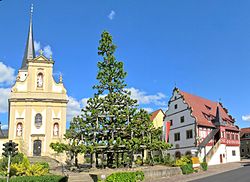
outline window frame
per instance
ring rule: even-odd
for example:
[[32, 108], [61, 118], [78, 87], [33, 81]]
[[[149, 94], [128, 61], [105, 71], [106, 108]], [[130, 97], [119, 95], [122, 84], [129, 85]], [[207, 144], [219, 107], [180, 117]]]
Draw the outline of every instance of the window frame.
[[178, 133], [174, 133], [174, 141], [177, 142], [175, 141], [180, 141], [180, 132], [176, 132]]
[[193, 130], [191, 129], [187, 130], [186, 131], [186, 139], [192, 139], [193, 137]]
[[185, 118], [186, 117], [182, 116], [180, 118], [180, 123], [184, 123], [185, 122]]

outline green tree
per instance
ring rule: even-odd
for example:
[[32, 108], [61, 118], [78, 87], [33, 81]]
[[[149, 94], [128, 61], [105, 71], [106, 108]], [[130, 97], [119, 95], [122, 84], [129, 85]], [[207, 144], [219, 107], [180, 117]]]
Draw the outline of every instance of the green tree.
[[[106, 31], [104, 31], [99, 42], [98, 54], [102, 59], [97, 64], [98, 69], [97, 80], [97, 84], [92, 87], [97, 91], [87, 102], [87, 106], [82, 109], [81, 115], [74, 118], [70, 125], [70, 127], [65, 136], [66, 139], [71, 142], [61, 146], [59, 143], [51, 147], [56, 151], [71, 151], [71, 152], [75, 158], [78, 153], [86, 152], [91, 154], [93, 159], [98, 153], [107, 154], [107, 163], [110, 168], [114, 166], [115, 157], [118, 167], [119, 152], [124, 151], [122, 157], [125, 151], [130, 155], [131, 160], [129, 165], [132, 165], [134, 152], [142, 151], [146, 149], [152, 150], [156, 148], [151, 142], [157, 143], [157, 145], [163, 146], [162, 142], [160, 137], [154, 139], [154, 129], [148, 113], [144, 110], [138, 110], [137, 100], [131, 99], [131, 94], [126, 87], [125, 79], [127, 74], [124, 70], [124, 66], [122, 61], [118, 61], [114, 55], [117, 46], [113, 43], [112, 36]], [[81, 144], [86, 148], [80, 147], [81, 151], [74, 148]], [[68, 146], [74, 144], [73, 149]], [[71, 141], [76, 141], [75, 143]]]
[[66, 131], [65, 138], [66, 142], [64, 143], [61, 142], [51, 143], [50, 146], [55, 152], [60, 153], [66, 152], [70, 157], [71, 160], [74, 160], [74, 164], [77, 168], [78, 166], [78, 155], [86, 152], [86, 147], [84, 143], [83, 145], [83, 139], [81, 138], [83, 131], [82, 133], [81, 126], [82, 122], [80, 117], [74, 117], [70, 124], [70, 128]]

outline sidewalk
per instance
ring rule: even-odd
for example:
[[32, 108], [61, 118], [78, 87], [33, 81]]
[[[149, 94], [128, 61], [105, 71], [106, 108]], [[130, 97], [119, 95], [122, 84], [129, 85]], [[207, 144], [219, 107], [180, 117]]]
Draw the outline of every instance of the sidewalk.
[[245, 164], [250, 164], [250, 160], [249, 159], [245, 159], [240, 162], [230, 163], [217, 165], [209, 166], [207, 171], [200, 171], [199, 173], [195, 173], [187, 175], [181, 175], [169, 177], [156, 179], [150, 179], [144, 181], [146, 182], [187, 182], [198, 179], [203, 178], [210, 176], [228, 171], [229, 171], [240, 168], [241, 167]]

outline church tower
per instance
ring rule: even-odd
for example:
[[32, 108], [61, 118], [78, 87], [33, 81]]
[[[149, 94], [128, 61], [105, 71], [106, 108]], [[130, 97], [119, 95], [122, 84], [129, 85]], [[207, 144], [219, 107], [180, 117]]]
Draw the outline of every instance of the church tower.
[[15, 84], [12, 88], [9, 100], [9, 139], [19, 143], [19, 150], [27, 156], [51, 156], [55, 152], [48, 146], [53, 142], [62, 141], [66, 130], [66, 108], [68, 100], [67, 99], [66, 90], [63, 84], [62, 75], [57, 83], [53, 77], [53, 68], [54, 62], [51, 56], [48, 60], [40, 50], [40, 55], [36, 57], [34, 47], [33, 33], [32, 14], [33, 9], [32, 7], [31, 12], [28, 36], [24, 55], [21, 67], [18, 72]]

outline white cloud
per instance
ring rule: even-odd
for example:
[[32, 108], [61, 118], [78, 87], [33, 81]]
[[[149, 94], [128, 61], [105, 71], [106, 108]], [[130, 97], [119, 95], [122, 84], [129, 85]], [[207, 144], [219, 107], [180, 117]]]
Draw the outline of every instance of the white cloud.
[[41, 43], [37, 41], [34, 41], [34, 47], [36, 53], [38, 51], [41, 50]]
[[86, 107], [87, 103], [87, 100], [90, 98], [84, 98], [78, 101], [78, 100], [74, 98], [69, 96], [68, 99], [69, 101], [67, 105], [67, 121], [71, 121], [73, 117], [74, 117], [78, 116], [81, 112], [82, 108]]
[[135, 88], [132, 87], [127, 89], [128, 90], [131, 92], [131, 96], [132, 98], [137, 100], [139, 104], [153, 104], [157, 106], [165, 106], [165, 107], [167, 106], [167, 102], [165, 101], [166, 99], [166, 95], [163, 95], [165, 94], [159, 92], [159, 93], [153, 95], [149, 95], [145, 92]]
[[149, 113], [152, 113], [154, 110], [151, 108], [142, 108], [145, 110]]
[[15, 70], [12, 68], [8, 66], [7, 66], [2, 62], [0, 62], [0, 85], [12, 85], [14, 83], [15, 79]]
[[4, 113], [8, 112], [8, 98], [10, 97], [11, 89], [9, 88], [0, 88], [0, 113]]
[[51, 54], [53, 53], [51, 49], [51, 46], [48, 45], [44, 47], [44, 56], [48, 58], [53, 55]]
[[81, 110], [81, 105], [79, 101], [78, 101], [74, 98], [69, 96], [68, 99], [69, 101], [67, 105], [67, 121], [71, 121], [73, 117], [74, 117], [80, 114]]
[[[151, 95], [150, 95], [145, 92], [138, 89], [131, 87], [133, 88], [128, 88], [127, 90], [131, 92], [131, 98], [135, 99], [139, 102], [138, 103], [144, 105], [140, 107], [151, 113], [154, 111], [153, 107], [157, 107], [158, 110], [159, 108], [159, 107], [165, 110], [167, 106], [166, 97], [163, 93], [159, 93], [161, 92]], [[67, 108], [67, 121], [71, 121], [73, 117], [78, 115], [81, 113], [81, 109], [87, 106], [87, 102], [89, 98], [83, 98], [79, 100], [69, 96], [68, 99], [69, 100]], [[99, 97], [104, 97], [107, 95], [102, 95]]]
[[244, 115], [246, 116], [242, 116], [242, 120], [246, 121], [250, 121], [250, 115]]
[[8, 125], [3, 125], [2, 124], [1, 129], [6, 130], [4, 129], [8, 129]]
[[88, 102], [89, 98], [83, 98], [81, 101], [82, 106], [83, 108], [87, 106], [87, 100]]
[[42, 46], [40, 42], [41, 41], [36, 41], [35, 39], [34, 44], [35, 52], [38, 52], [39, 50], [43, 50], [43, 53], [45, 57], [49, 58], [53, 53], [50, 45], [47, 45], [43, 47]]
[[114, 10], [111, 10], [111, 11], [108, 16], [109, 19], [112, 20], [114, 19], [114, 17], [116, 14]]

